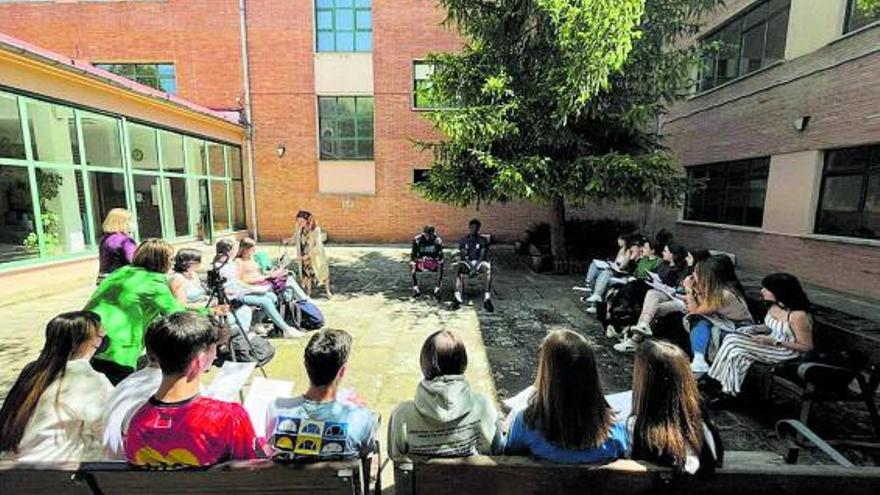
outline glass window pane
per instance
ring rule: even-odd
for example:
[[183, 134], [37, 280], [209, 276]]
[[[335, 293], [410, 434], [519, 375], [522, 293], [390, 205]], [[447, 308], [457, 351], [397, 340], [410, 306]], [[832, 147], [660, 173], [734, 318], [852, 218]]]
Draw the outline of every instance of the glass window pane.
[[133, 179], [135, 198], [136, 219], [138, 227], [138, 232], [141, 240], [149, 238], [162, 238], [161, 209], [161, 195], [158, 183], [158, 177], [150, 176], [135, 175]]
[[337, 9], [335, 12], [335, 29], [338, 31], [353, 31], [355, 27], [354, 22], [354, 10], [346, 9]]
[[16, 167], [5, 165], [0, 165], [0, 263], [30, 259], [39, 257], [39, 248], [34, 219], [35, 215], [31, 194], [27, 169], [23, 167]]
[[88, 179], [90, 182], [92, 209], [94, 223], [93, 227], [97, 241], [103, 235], [102, 224], [110, 210], [114, 208], [127, 208], [126, 191], [124, 176], [122, 173], [100, 172], [88, 172]]
[[174, 78], [162, 78], [159, 82], [159, 89], [162, 91], [173, 94], [176, 93], [176, 84]]
[[80, 120], [85, 147], [85, 157], [87, 165], [121, 168], [123, 163], [119, 135], [119, 120], [88, 112], [82, 112]]
[[354, 33], [350, 31], [344, 31], [342, 32], [336, 32], [335, 41], [335, 51], [342, 52], [350, 52], [354, 51]]
[[335, 5], [337, 8], [348, 7], [350, 7], [349, 8], [354, 6], [354, 0], [335, 0]]
[[188, 174], [207, 175], [207, 158], [204, 146], [204, 141], [202, 140], [190, 137], [186, 137], [185, 140], [187, 165], [186, 168]]
[[208, 181], [205, 179], [188, 179], [187, 184], [189, 205], [188, 203], [189, 216], [192, 227], [192, 230], [200, 240], [207, 240], [210, 236], [210, 230], [211, 220], [208, 193]]
[[74, 112], [71, 108], [58, 105], [35, 101], [27, 101], [28, 122], [30, 131], [32, 151], [34, 160], [45, 162], [66, 163], [70, 164], [79, 163], [79, 150], [74, 116]]
[[372, 51], [372, 32], [360, 32], [360, 31], [356, 33], [355, 40], [356, 42], [355, 51], [362, 52], [368, 52]]
[[226, 182], [222, 181], [211, 181], [211, 195], [212, 217], [212, 225], [214, 233], [229, 230], [229, 213]]
[[0, 94], [0, 157], [25, 160], [26, 156], [23, 135], [17, 101], [15, 96], [4, 94]]
[[747, 30], [760, 23], [763, 23], [768, 18], [768, 2], [760, 3], [760, 4], [748, 12], [743, 17], [743, 29]]
[[356, 105], [354, 97], [341, 97], [337, 99], [337, 117], [340, 118], [350, 119], [354, 118], [356, 110]]
[[319, 109], [321, 118], [332, 118], [336, 112], [336, 108], [337, 106], [335, 97], [319, 97]]
[[236, 146], [227, 146], [226, 148], [228, 164], [231, 176], [236, 179], [241, 179], [243, 176], [241, 149]]
[[48, 256], [82, 252], [86, 249], [89, 237], [87, 227], [85, 202], [78, 186], [78, 172], [73, 169], [48, 169], [36, 168], [35, 173], [41, 210], [42, 229]]
[[174, 64], [159, 64], [157, 67], [159, 76], [165, 78], [169, 77], [173, 79], [175, 75]]
[[867, 193], [863, 215], [863, 221], [858, 236], [876, 239], [880, 239], [880, 173], [874, 173], [869, 178]]
[[208, 156], [210, 167], [210, 173], [212, 177], [226, 177], [226, 171], [224, 159], [223, 146], [217, 143], [208, 142]]
[[357, 123], [357, 127], [356, 132], [357, 136], [361, 138], [373, 136], [373, 123], [372, 119], [359, 119]]
[[872, 12], [864, 10], [860, 7], [857, 0], [849, 0], [849, 15], [847, 21], [847, 25], [845, 28], [845, 32], [849, 32], [855, 30], [872, 23], [880, 19], [880, 9]]
[[860, 173], [864, 171], [870, 162], [871, 156], [871, 148], [867, 147], [859, 147], [855, 148], [850, 148], [827, 151], [825, 173]]
[[132, 168], [148, 170], [159, 170], [159, 165], [157, 144], [156, 137], [156, 130], [146, 126], [128, 123], [129, 150]]
[[247, 227], [245, 203], [245, 191], [243, 182], [239, 180], [232, 181], [233, 221], [233, 228], [236, 230], [245, 230]]
[[417, 80], [428, 80], [434, 71], [434, 65], [430, 63], [422, 61], [416, 61], [414, 64], [414, 78]]
[[817, 232], [834, 235], [852, 235], [857, 229], [860, 218], [858, 209], [862, 191], [864, 177], [860, 175], [855, 176], [826, 177], [823, 187], [819, 218], [817, 222]]
[[318, 30], [333, 30], [333, 14], [332, 10], [317, 10], [316, 13], [316, 25]]
[[722, 30], [720, 34], [720, 40], [724, 44], [719, 54], [717, 65], [716, 84], [722, 84], [738, 76], [738, 63], [740, 43], [740, 26], [741, 22], [737, 20], [733, 22]]
[[356, 10], [356, 16], [355, 21], [356, 29], [360, 31], [371, 30], [371, 10]]
[[371, 7], [371, 0], [355, 0], [355, 3], [354, 1], [356, 7], [367, 7], [367, 8]]
[[158, 78], [158, 67], [154, 64], [135, 64], [135, 73], [138, 78], [145, 77]]
[[321, 52], [332, 51], [335, 49], [335, 34], [331, 31], [323, 31], [317, 33], [317, 51]]
[[789, 10], [785, 9], [772, 17], [768, 21], [763, 65], [767, 65], [784, 59], [788, 25]]
[[164, 211], [169, 214], [169, 227], [176, 237], [182, 237], [190, 235], [190, 217], [186, 179], [185, 178], [164, 178], [165, 186], [165, 197], [166, 199]]
[[372, 140], [368, 140], [358, 139], [357, 144], [356, 155], [358, 159], [367, 160], [372, 160], [374, 155], [373, 142]]
[[766, 25], [761, 23], [747, 31], [743, 34], [742, 44], [743, 42], [740, 64], [740, 75], [744, 75], [759, 69], [762, 64], [762, 60], [764, 49], [764, 37]]
[[352, 159], [356, 158], [356, 145], [354, 139], [346, 139], [342, 140], [338, 140], [339, 149], [338, 152], [339, 158], [344, 159]]
[[316, 0], [316, 7], [321, 8], [332, 8], [334, 4], [334, 0]]
[[183, 173], [185, 169], [184, 163], [183, 136], [172, 132], [161, 130], [160, 135], [163, 169], [167, 172]]

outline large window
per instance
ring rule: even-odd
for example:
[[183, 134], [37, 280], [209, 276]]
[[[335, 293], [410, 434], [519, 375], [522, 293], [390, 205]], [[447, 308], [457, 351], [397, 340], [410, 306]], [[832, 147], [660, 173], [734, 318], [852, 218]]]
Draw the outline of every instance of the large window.
[[174, 65], [170, 63], [125, 63], [113, 64], [99, 63], [94, 66], [135, 81], [141, 84], [169, 93], [176, 93], [175, 72]]
[[316, 34], [317, 52], [372, 52], [372, 23], [371, 0], [315, 0]]
[[859, 7], [859, 3], [858, 0], [848, 0], [847, 12], [844, 29], [844, 34], [858, 29], [874, 22], [880, 20], [880, 7], [875, 7], [875, 10], [871, 11], [867, 11]]
[[132, 212], [136, 223], [133, 233], [138, 237], [189, 238], [199, 233], [208, 238], [235, 228], [246, 228], [241, 150], [238, 146], [214, 142], [118, 117], [11, 93], [0, 92], [0, 264], [56, 259], [95, 251], [102, 232], [102, 222], [112, 208], [126, 208]]
[[689, 167], [688, 176], [701, 183], [701, 187], [689, 195], [684, 217], [688, 220], [760, 227], [762, 223], [769, 164], [769, 157]]
[[832, 150], [826, 153], [821, 193], [815, 232], [823, 234], [876, 239], [880, 239], [880, 145]]
[[761, 0], [701, 40], [702, 45], [720, 46], [718, 51], [710, 51], [703, 59], [699, 89], [703, 91], [722, 84], [752, 72], [784, 58], [789, 12], [789, 0]]
[[434, 65], [425, 61], [414, 61], [413, 66], [413, 109], [426, 110], [447, 108], [451, 106], [450, 102], [438, 99], [435, 94], [431, 91], [432, 87], [430, 79], [434, 72]]
[[319, 97], [320, 139], [320, 160], [372, 160], [374, 155], [373, 140], [373, 97]]

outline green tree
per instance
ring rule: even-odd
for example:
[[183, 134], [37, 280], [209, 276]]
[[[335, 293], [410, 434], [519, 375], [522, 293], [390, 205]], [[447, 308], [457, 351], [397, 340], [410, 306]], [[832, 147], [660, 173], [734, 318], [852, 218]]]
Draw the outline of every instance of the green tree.
[[434, 163], [427, 180], [413, 187], [427, 199], [463, 206], [525, 199], [552, 207], [551, 250], [555, 256], [564, 256], [564, 222], [566, 205], [579, 205], [588, 200], [630, 200], [680, 206], [689, 183], [670, 155], [665, 152], [656, 134], [657, 119], [668, 103], [682, 96], [690, 85], [700, 56], [699, 48], [675, 43], [697, 31], [699, 16], [719, 2], [714, 0], [438, 0], [448, 13], [447, 23], [455, 26], [467, 42], [458, 53], [435, 53], [427, 58], [436, 65], [429, 89], [433, 101], [451, 102], [451, 107], [425, 114], [444, 137], [439, 141], [416, 143], [433, 154]]

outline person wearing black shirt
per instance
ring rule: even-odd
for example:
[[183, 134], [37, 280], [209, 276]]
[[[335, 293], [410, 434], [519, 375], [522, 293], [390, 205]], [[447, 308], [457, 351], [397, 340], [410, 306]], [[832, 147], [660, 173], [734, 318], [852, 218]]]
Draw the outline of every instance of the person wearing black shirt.
[[425, 225], [422, 233], [413, 238], [410, 264], [413, 287], [413, 298], [417, 297], [421, 294], [418, 286], [417, 273], [422, 272], [434, 272], [439, 274], [436, 287], [434, 289], [434, 296], [439, 297], [443, 279], [443, 244], [441, 238], [436, 235], [434, 226]]
[[483, 306], [489, 312], [494, 312], [494, 305], [491, 299], [491, 290], [492, 274], [490, 262], [486, 260], [489, 244], [488, 238], [480, 234], [481, 223], [476, 219], [472, 219], [469, 223], [469, 234], [460, 240], [459, 245], [460, 260], [453, 265], [456, 270], [456, 282], [453, 305], [457, 309], [462, 303], [462, 291], [464, 274], [473, 277], [480, 274], [485, 274], [486, 282]]

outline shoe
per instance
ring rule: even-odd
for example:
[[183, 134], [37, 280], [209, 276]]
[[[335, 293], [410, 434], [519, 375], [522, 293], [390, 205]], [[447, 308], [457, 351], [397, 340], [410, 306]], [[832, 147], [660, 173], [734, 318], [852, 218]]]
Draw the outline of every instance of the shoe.
[[632, 340], [628, 338], [618, 343], [613, 345], [613, 350], [624, 353], [634, 353], [638, 344]]
[[418, 287], [413, 287], [412, 292], [412, 298], [417, 298], [421, 296], [421, 293]]
[[708, 373], [710, 367], [703, 356], [697, 353], [694, 358], [690, 365], [691, 370], [696, 376], [701, 376]]
[[271, 326], [264, 324], [257, 324], [252, 327], [252, 332], [259, 336], [264, 337], [268, 336], [271, 330]]
[[596, 314], [597, 312], [596, 306], [592, 305], [591, 305], [586, 308], [586, 312], [589, 314]]
[[459, 295], [455, 294], [453, 298], [452, 303], [452, 309], [456, 310], [460, 308], [463, 303]]
[[433, 296], [436, 298], [434, 299], [440, 300], [441, 295], [441, 291], [440, 287], [435, 287], [433, 291]]
[[653, 335], [650, 326], [641, 322], [629, 328], [633, 331], [640, 333], [645, 336], [649, 337]]
[[587, 298], [585, 302], [592, 303], [598, 303], [602, 301], [602, 297], [596, 294], [594, 294]]
[[282, 336], [288, 339], [295, 339], [305, 337], [306, 333], [292, 327], [288, 327], [281, 330]]
[[494, 312], [494, 305], [491, 299], [492, 298], [488, 298], [484, 300], [483, 305], [483, 306], [486, 311], [490, 313]]
[[611, 338], [616, 338], [620, 335], [619, 334], [616, 329], [613, 325], [608, 325], [606, 328], [606, 337]]

